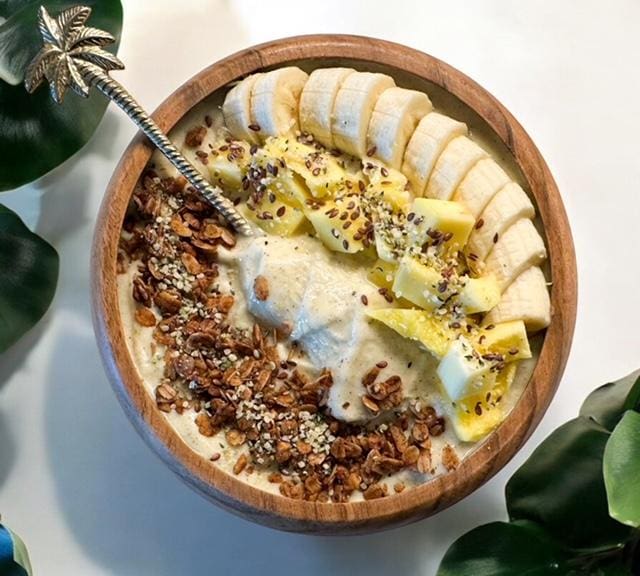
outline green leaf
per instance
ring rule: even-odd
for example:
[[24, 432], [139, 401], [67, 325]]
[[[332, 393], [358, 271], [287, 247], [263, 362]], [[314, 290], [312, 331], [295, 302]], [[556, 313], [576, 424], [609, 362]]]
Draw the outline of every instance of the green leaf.
[[[60, 105], [53, 102], [46, 87], [42, 87], [32, 94], [28, 94], [21, 82], [26, 66], [42, 46], [37, 24], [37, 11], [43, 0], [0, 0], [0, 16], [8, 19], [0, 25], [0, 159], [0, 191], [11, 189], [36, 179], [60, 164], [80, 149], [91, 137], [105, 112], [108, 102], [101, 94], [92, 94], [87, 100], [73, 93]], [[119, 39], [122, 23], [122, 8], [119, 0], [83, 0], [82, 4], [89, 6], [93, 11], [88, 23], [93, 27], [105, 29]], [[78, 3], [73, 1], [51, 0], [44, 3], [53, 16], [62, 10]]]
[[621, 523], [635, 527], [640, 527], [640, 413], [632, 411], [627, 411], [611, 435], [604, 452], [603, 470], [610, 515]]
[[2, 280], [0, 284], [0, 352], [4, 351], [35, 325], [47, 310], [54, 295], [58, 275], [59, 261], [57, 253], [51, 245], [29, 230], [15, 213], [0, 204], [0, 270], [2, 270]]
[[462, 536], [448, 549], [438, 569], [437, 576], [539, 576], [569, 574], [568, 555], [560, 546], [535, 525], [527, 523], [512, 524], [501, 522], [495, 522], [477, 528]]
[[580, 414], [593, 419], [610, 431], [614, 429], [625, 411], [630, 409], [640, 411], [640, 370], [638, 370], [619, 380], [600, 387], [589, 395], [582, 406]]
[[519, 470], [510, 479], [506, 488], [507, 507], [511, 520], [529, 520], [537, 523], [553, 536], [571, 548], [594, 551], [605, 550], [623, 546], [632, 534], [631, 529], [613, 520], [609, 515], [602, 466], [603, 453], [610, 434], [607, 430], [591, 419], [580, 417], [566, 423], [548, 436]]

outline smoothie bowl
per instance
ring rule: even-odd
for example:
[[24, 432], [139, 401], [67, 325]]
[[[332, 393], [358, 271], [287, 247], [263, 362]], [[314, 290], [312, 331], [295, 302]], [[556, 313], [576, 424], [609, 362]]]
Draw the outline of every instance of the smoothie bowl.
[[576, 276], [571, 236], [558, 191], [541, 156], [522, 128], [494, 98], [464, 75], [430, 56], [388, 42], [347, 36], [312, 36], [271, 42], [234, 55], [206, 69], [173, 94], [155, 113], [155, 119], [198, 169], [229, 196], [255, 228], [252, 237], [237, 236], [144, 138], [138, 136], [126, 151], [106, 193], [95, 238], [93, 264], [95, 326], [105, 364], [121, 404], [144, 438], [187, 483], [215, 502], [250, 519], [282, 529], [321, 533], [353, 533], [377, 529], [427, 516], [459, 500], [486, 481], [510, 459], [537, 425], [554, 393], [568, 355], [575, 320]]

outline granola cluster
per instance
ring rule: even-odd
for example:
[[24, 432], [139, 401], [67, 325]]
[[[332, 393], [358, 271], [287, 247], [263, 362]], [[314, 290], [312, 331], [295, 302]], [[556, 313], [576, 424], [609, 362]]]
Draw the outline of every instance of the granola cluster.
[[[235, 297], [220, 290], [217, 256], [220, 246], [232, 251], [236, 241], [234, 235], [181, 179], [161, 179], [150, 170], [136, 187], [121, 237], [118, 263], [121, 274], [136, 265], [132, 295], [137, 304], [135, 318], [139, 325], [153, 329], [153, 347], [164, 352], [164, 377], [155, 391], [157, 407], [164, 412], [176, 412], [193, 418], [202, 436], [223, 435], [227, 445], [239, 453], [232, 471], [236, 474], [264, 471], [284, 496], [315, 501], [346, 502], [355, 491], [361, 491], [367, 500], [391, 493], [384, 479], [401, 470], [414, 470], [421, 473], [435, 473], [431, 438], [444, 433], [445, 421], [433, 408], [414, 402], [403, 406], [402, 381], [399, 375], [385, 373], [388, 364], [383, 358], [362, 377], [362, 401], [373, 415], [391, 410], [392, 417], [370, 426], [348, 424], [334, 419], [325, 406], [333, 375], [327, 369], [314, 377], [301, 370], [296, 360], [303, 353], [290, 343], [281, 346], [287, 334], [255, 324], [251, 330], [237, 328], [230, 319]], [[452, 447], [446, 444], [439, 459], [448, 470], [456, 467], [459, 461]], [[269, 299], [269, 282], [260, 276], [255, 279], [254, 290], [258, 299]], [[396, 481], [392, 490], [402, 492], [404, 484]], [[220, 452], [210, 455], [212, 462], [221, 458]]]

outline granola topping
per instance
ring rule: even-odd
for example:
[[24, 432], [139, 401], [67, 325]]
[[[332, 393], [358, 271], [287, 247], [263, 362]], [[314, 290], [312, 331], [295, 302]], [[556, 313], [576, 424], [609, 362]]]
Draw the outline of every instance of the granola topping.
[[[367, 368], [360, 377], [362, 403], [374, 414], [386, 412], [385, 420], [364, 424], [337, 420], [328, 408], [327, 399], [334, 382], [331, 370], [309, 373], [295, 361], [304, 353], [286, 341], [287, 331], [264, 327], [259, 322], [246, 329], [235, 324], [232, 317], [237, 295], [226, 291], [220, 281], [220, 251], [235, 249], [237, 239], [183, 181], [159, 177], [150, 170], [135, 190], [120, 242], [119, 269], [135, 268], [130, 292], [136, 304], [135, 320], [142, 328], [152, 330], [154, 347], [164, 351], [163, 379], [154, 391], [158, 409], [192, 419], [200, 435], [206, 438], [221, 437], [221, 447], [207, 456], [213, 462], [222, 462], [225, 450], [237, 451], [231, 466], [232, 474], [243, 475], [262, 471], [284, 496], [317, 501], [345, 502], [356, 493], [369, 500], [403, 491], [405, 481], [386, 482], [400, 472], [434, 474], [431, 440], [445, 433], [445, 422], [433, 407], [403, 402], [403, 377], [389, 372], [388, 359], [382, 358]], [[269, 302], [272, 287], [266, 277], [256, 276], [252, 286], [257, 300]], [[455, 463], [453, 455], [447, 452], [446, 466], [452, 469]]]

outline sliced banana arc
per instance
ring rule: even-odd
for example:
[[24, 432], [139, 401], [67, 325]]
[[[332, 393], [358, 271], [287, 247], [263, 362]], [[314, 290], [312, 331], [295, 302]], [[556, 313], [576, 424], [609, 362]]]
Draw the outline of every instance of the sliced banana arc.
[[545, 243], [531, 221], [535, 214], [534, 206], [528, 196], [486, 152], [467, 136], [468, 130], [465, 124], [433, 111], [427, 94], [398, 87], [390, 76], [344, 68], [317, 69], [309, 76], [298, 67], [287, 67], [247, 77], [229, 91], [223, 105], [225, 125], [234, 137], [253, 143], [263, 142], [267, 137], [287, 135], [299, 129], [312, 134], [317, 141], [329, 148], [337, 148], [362, 160], [370, 154], [390, 168], [401, 170], [408, 180], [415, 195], [442, 200], [453, 200], [465, 206], [476, 221], [465, 250], [484, 262], [484, 273], [494, 275], [502, 294], [501, 301], [485, 316], [485, 325], [522, 319], [530, 333], [546, 327], [550, 321], [550, 301], [545, 278], [540, 266], [546, 257]]
[[235, 86], [227, 93], [222, 109], [225, 124], [231, 135], [238, 139], [245, 140], [256, 145], [259, 140], [256, 132], [248, 127], [252, 125], [251, 108], [251, 94], [253, 87], [256, 82], [263, 74], [257, 73], [247, 77]]
[[502, 188], [511, 180], [503, 169], [491, 158], [485, 158], [476, 163], [463, 179], [454, 194], [453, 200], [460, 202], [466, 206], [476, 219], [480, 216], [485, 207], [498, 191]]
[[466, 136], [459, 136], [450, 141], [436, 162], [428, 181], [424, 196], [444, 200], [450, 200], [459, 184], [476, 163], [482, 159], [488, 157], [488, 153]]
[[540, 265], [546, 258], [545, 243], [530, 219], [520, 219], [505, 231], [491, 251], [485, 263], [485, 273], [493, 274], [502, 293], [520, 274], [530, 267]]
[[500, 237], [505, 230], [518, 220], [524, 218], [533, 218], [535, 214], [535, 209], [528, 196], [517, 183], [510, 182], [499, 191], [489, 203], [483, 212], [469, 238], [466, 250], [470, 254], [474, 254], [477, 259], [484, 260], [492, 249], [494, 245], [498, 243]]
[[425, 93], [393, 86], [382, 92], [375, 104], [368, 128], [367, 145], [368, 149], [375, 149], [374, 156], [392, 168], [399, 170], [401, 166], [407, 144], [417, 125], [422, 118], [432, 110], [432, 104], [428, 97]]
[[550, 322], [550, 300], [545, 277], [540, 267], [531, 267], [517, 277], [503, 294], [500, 303], [496, 306], [485, 316], [484, 324], [488, 325], [517, 320], [523, 320], [529, 332], [536, 332], [548, 326]]
[[299, 114], [300, 127], [302, 131], [313, 135], [316, 140], [328, 148], [334, 148], [334, 143], [331, 130], [332, 126], [332, 115], [337, 94], [345, 79], [355, 71], [350, 68], [321, 68], [313, 71], [310, 75], [302, 91], [300, 99]]
[[379, 96], [387, 89], [395, 86], [394, 80], [389, 76], [380, 73], [360, 72], [354, 72], [346, 77], [338, 91], [334, 105], [332, 123], [332, 136], [334, 145], [341, 150], [359, 158], [364, 158], [367, 154], [367, 132], [375, 104]]
[[402, 171], [407, 177], [416, 196], [423, 196], [428, 181], [436, 161], [450, 141], [459, 136], [467, 135], [467, 126], [445, 115], [435, 112], [431, 112], [422, 118], [408, 142], [403, 160]]
[[253, 85], [251, 93], [251, 130], [255, 132], [258, 138], [263, 141], [270, 136], [281, 136], [292, 132], [299, 128], [298, 119], [298, 110], [300, 95], [308, 77], [307, 73], [296, 67], [284, 67], [260, 75]]

